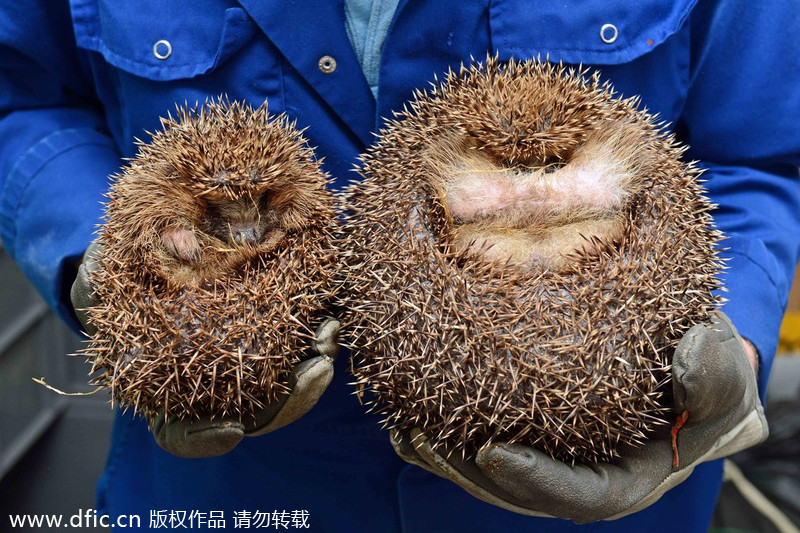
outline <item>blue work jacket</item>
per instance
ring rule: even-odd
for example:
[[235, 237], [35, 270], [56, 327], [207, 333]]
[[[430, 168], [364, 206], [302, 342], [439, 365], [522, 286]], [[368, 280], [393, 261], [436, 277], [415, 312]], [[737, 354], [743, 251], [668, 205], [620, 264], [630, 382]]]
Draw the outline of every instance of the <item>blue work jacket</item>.
[[[711, 197], [719, 204], [715, 223], [728, 234], [727, 312], [741, 333], [753, 342], [761, 354], [760, 387], [765, 389], [800, 239], [797, 166], [800, 161], [800, 83], [797, 64], [800, 53], [798, 11], [792, 0], [757, 2], [718, 0], [565, 1], [543, 0], [401, 0], [383, 46], [378, 101], [374, 100], [346, 34], [342, 1], [235, 0], [19, 1], [0, 7], [0, 227], [4, 245], [60, 317], [78, 329], [67, 295], [75, 264], [87, 246], [101, 214], [101, 197], [123, 160], [135, 154], [134, 141], [159, 128], [159, 119], [179, 103], [200, 101], [222, 94], [257, 105], [267, 99], [272, 113], [285, 112], [305, 133], [339, 188], [358, 176], [351, 170], [386, 117], [447, 70], [491, 53], [502, 59], [548, 57], [554, 61], [595, 66], [624, 96], [641, 95], [644, 105], [661, 116], [691, 148], [686, 157], [701, 160]], [[579, 526], [567, 521], [520, 516], [478, 501], [455, 486], [397, 458], [376, 418], [365, 414], [348, 385], [347, 357], [338, 359], [334, 383], [307, 417], [270, 435], [245, 439], [232, 453], [215, 459], [179, 460], [158, 448], [141, 420], [118, 415], [106, 469], [97, 487], [100, 513], [140, 515], [144, 527], [154, 512], [222, 513], [229, 529], [243, 512], [305, 511], [312, 531], [370, 532], [569, 531], [706, 531], [722, 476], [719, 462], [704, 464], [687, 480], [646, 510], [620, 520]]]

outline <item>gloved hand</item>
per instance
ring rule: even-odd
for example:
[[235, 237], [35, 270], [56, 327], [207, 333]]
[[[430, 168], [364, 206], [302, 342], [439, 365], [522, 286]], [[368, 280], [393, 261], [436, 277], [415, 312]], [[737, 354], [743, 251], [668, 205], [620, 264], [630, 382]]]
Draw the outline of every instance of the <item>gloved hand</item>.
[[[672, 431], [668, 427], [639, 447], [627, 446], [620, 451], [621, 457], [612, 463], [573, 466], [554, 460], [544, 453], [522, 445], [497, 443], [480, 450], [474, 460], [461, 460], [458, 453], [449, 454], [443, 449], [434, 449], [416, 428], [406, 435], [396, 431], [391, 434], [392, 444], [400, 457], [454, 482], [479, 499], [521, 514], [569, 519], [579, 523], [620, 518], [651, 505], [668, 490], [686, 479], [697, 464], [735, 453], [765, 440], [768, 434], [767, 424], [757, 392], [756, 376], [741, 339], [726, 316], [718, 312], [710, 326], [694, 325], [677, 345], [673, 361], [674, 412], [678, 415], [689, 414], [677, 433], [677, 447], [673, 450]], [[672, 466], [676, 457], [679, 465]]]
[[[277, 400], [269, 404], [252, 419], [241, 421], [231, 418], [181, 420], [176, 417], [165, 418], [163, 414], [148, 422], [149, 428], [159, 446], [176, 456], [187, 458], [211, 457], [225, 454], [230, 451], [246, 436], [259, 436], [273, 431], [298, 419], [309, 411], [328, 387], [333, 377], [333, 364], [339, 352], [338, 337], [340, 322], [333, 318], [328, 318], [317, 328], [311, 349], [317, 355], [296, 365], [288, 383], [291, 392], [282, 394]], [[95, 267], [94, 254], [100, 250], [100, 244], [95, 240], [87, 249], [71, 289], [71, 300], [77, 316], [87, 332], [92, 335], [96, 330], [88, 320], [86, 309], [96, 304], [88, 276]]]

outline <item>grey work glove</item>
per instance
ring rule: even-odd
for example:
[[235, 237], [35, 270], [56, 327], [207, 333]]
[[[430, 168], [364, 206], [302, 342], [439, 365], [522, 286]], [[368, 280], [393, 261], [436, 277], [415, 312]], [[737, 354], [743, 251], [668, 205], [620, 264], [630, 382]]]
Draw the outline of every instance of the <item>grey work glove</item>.
[[83, 258], [78, 268], [76, 277], [71, 287], [70, 295], [73, 308], [77, 317], [87, 334], [92, 335], [96, 332], [96, 328], [90, 323], [88, 313], [86, 310], [97, 303], [94, 297], [93, 290], [89, 282], [90, 274], [97, 269], [95, 255], [101, 250], [101, 246], [98, 240], [94, 240], [84, 253]]
[[757, 392], [756, 377], [741, 340], [726, 315], [718, 312], [710, 326], [694, 325], [677, 345], [673, 361], [674, 413], [681, 414], [688, 411], [688, 417], [677, 433], [678, 467], [673, 466], [674, 453], [669, 427], [639, 447], [627, 446], [620, 451], [621, 457], [613, 463], [570, 466], [532, 448], [515, 444], [493, 444], [479, 451], [475, 460], [461, 460], [459, 454], [433, 449], [427, 439], [416, 428], [407, 435], [392, 431], [392, 444], [400, 457], [454, 482], [479, 499], [521, 514], [569, 519], [579, 523], [620, 518], [653, 504], [668, 490], [685, 480], [699, 463], [729, 455], [762, 442], [768, 435], [767, 423]]
[[[254, 419], [242, 421], [233, 418], [180, 420], [176, 417], [165, 418], [163, 414], [148, 422], [149, 428], [159, 446], [174, 455], [186, 458], [214, 457], [229, 452], [246, 436], [258, 436], [271, 432], [300, 418], [313, 407], [332, 381], [334, 370], [333, 364], [339, 352], [338, 337], [340, 322], [333, 318], [328, 318], [317, 328], [312, 346], [315, 356], [296, 365], [287, 385], [291, 391], [282, 395], [255, 415]], [[101, 249], [96, 240], [87, 249], [71, 289], [71, 300], [77, 316], [88, 333], [93, 334], [96, 330], [88, 320], [86, 309], [96, 304], [89, 280], [89, 275], [95, 268], [94, 254]]]

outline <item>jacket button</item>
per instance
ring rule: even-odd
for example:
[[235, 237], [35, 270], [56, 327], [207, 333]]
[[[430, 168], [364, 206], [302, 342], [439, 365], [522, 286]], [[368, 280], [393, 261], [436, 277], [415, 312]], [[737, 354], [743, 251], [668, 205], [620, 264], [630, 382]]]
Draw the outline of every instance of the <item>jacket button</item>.
[[602, 41], [607, 44], [612, 44], [617, 40], [618, 36], [618, 30], [616, 26], [612, 24], [608, 23], [602, 26], [600, 30], [600, 36]]
[[160, 60], [164, 60], [171, 56], [172, 52], [172, 47], [169, 41], [165, 40], [159, 40], [154, 44], [153, 49], [153, 53], [156, 58]]
[[318, 67], [320, 71], [326, 74], [332, 73], [336, 70], [337, 66], [337, 62], [333, 57], [329, 55], [325, 55], [320, 58], [318, 62]]

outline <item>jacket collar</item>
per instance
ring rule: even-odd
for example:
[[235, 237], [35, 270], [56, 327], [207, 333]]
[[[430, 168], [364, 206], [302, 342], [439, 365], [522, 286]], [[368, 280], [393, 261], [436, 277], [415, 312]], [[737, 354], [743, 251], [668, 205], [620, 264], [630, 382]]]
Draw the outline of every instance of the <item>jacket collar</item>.
[[[265, 34], [282, 53], [288, 61], [319, 95], [367, 146], [375, 140], [371, 132], [375, 125], [376, 105], [346, 32], [343, 3], [321, 0], [294, 1], [290, 0], [239, 0], [239, 2]], [[336, 69], [330, 73], [323, 73], [319, 67], [319, 60], [324, 56], [332, 56], [336, 61]]]

